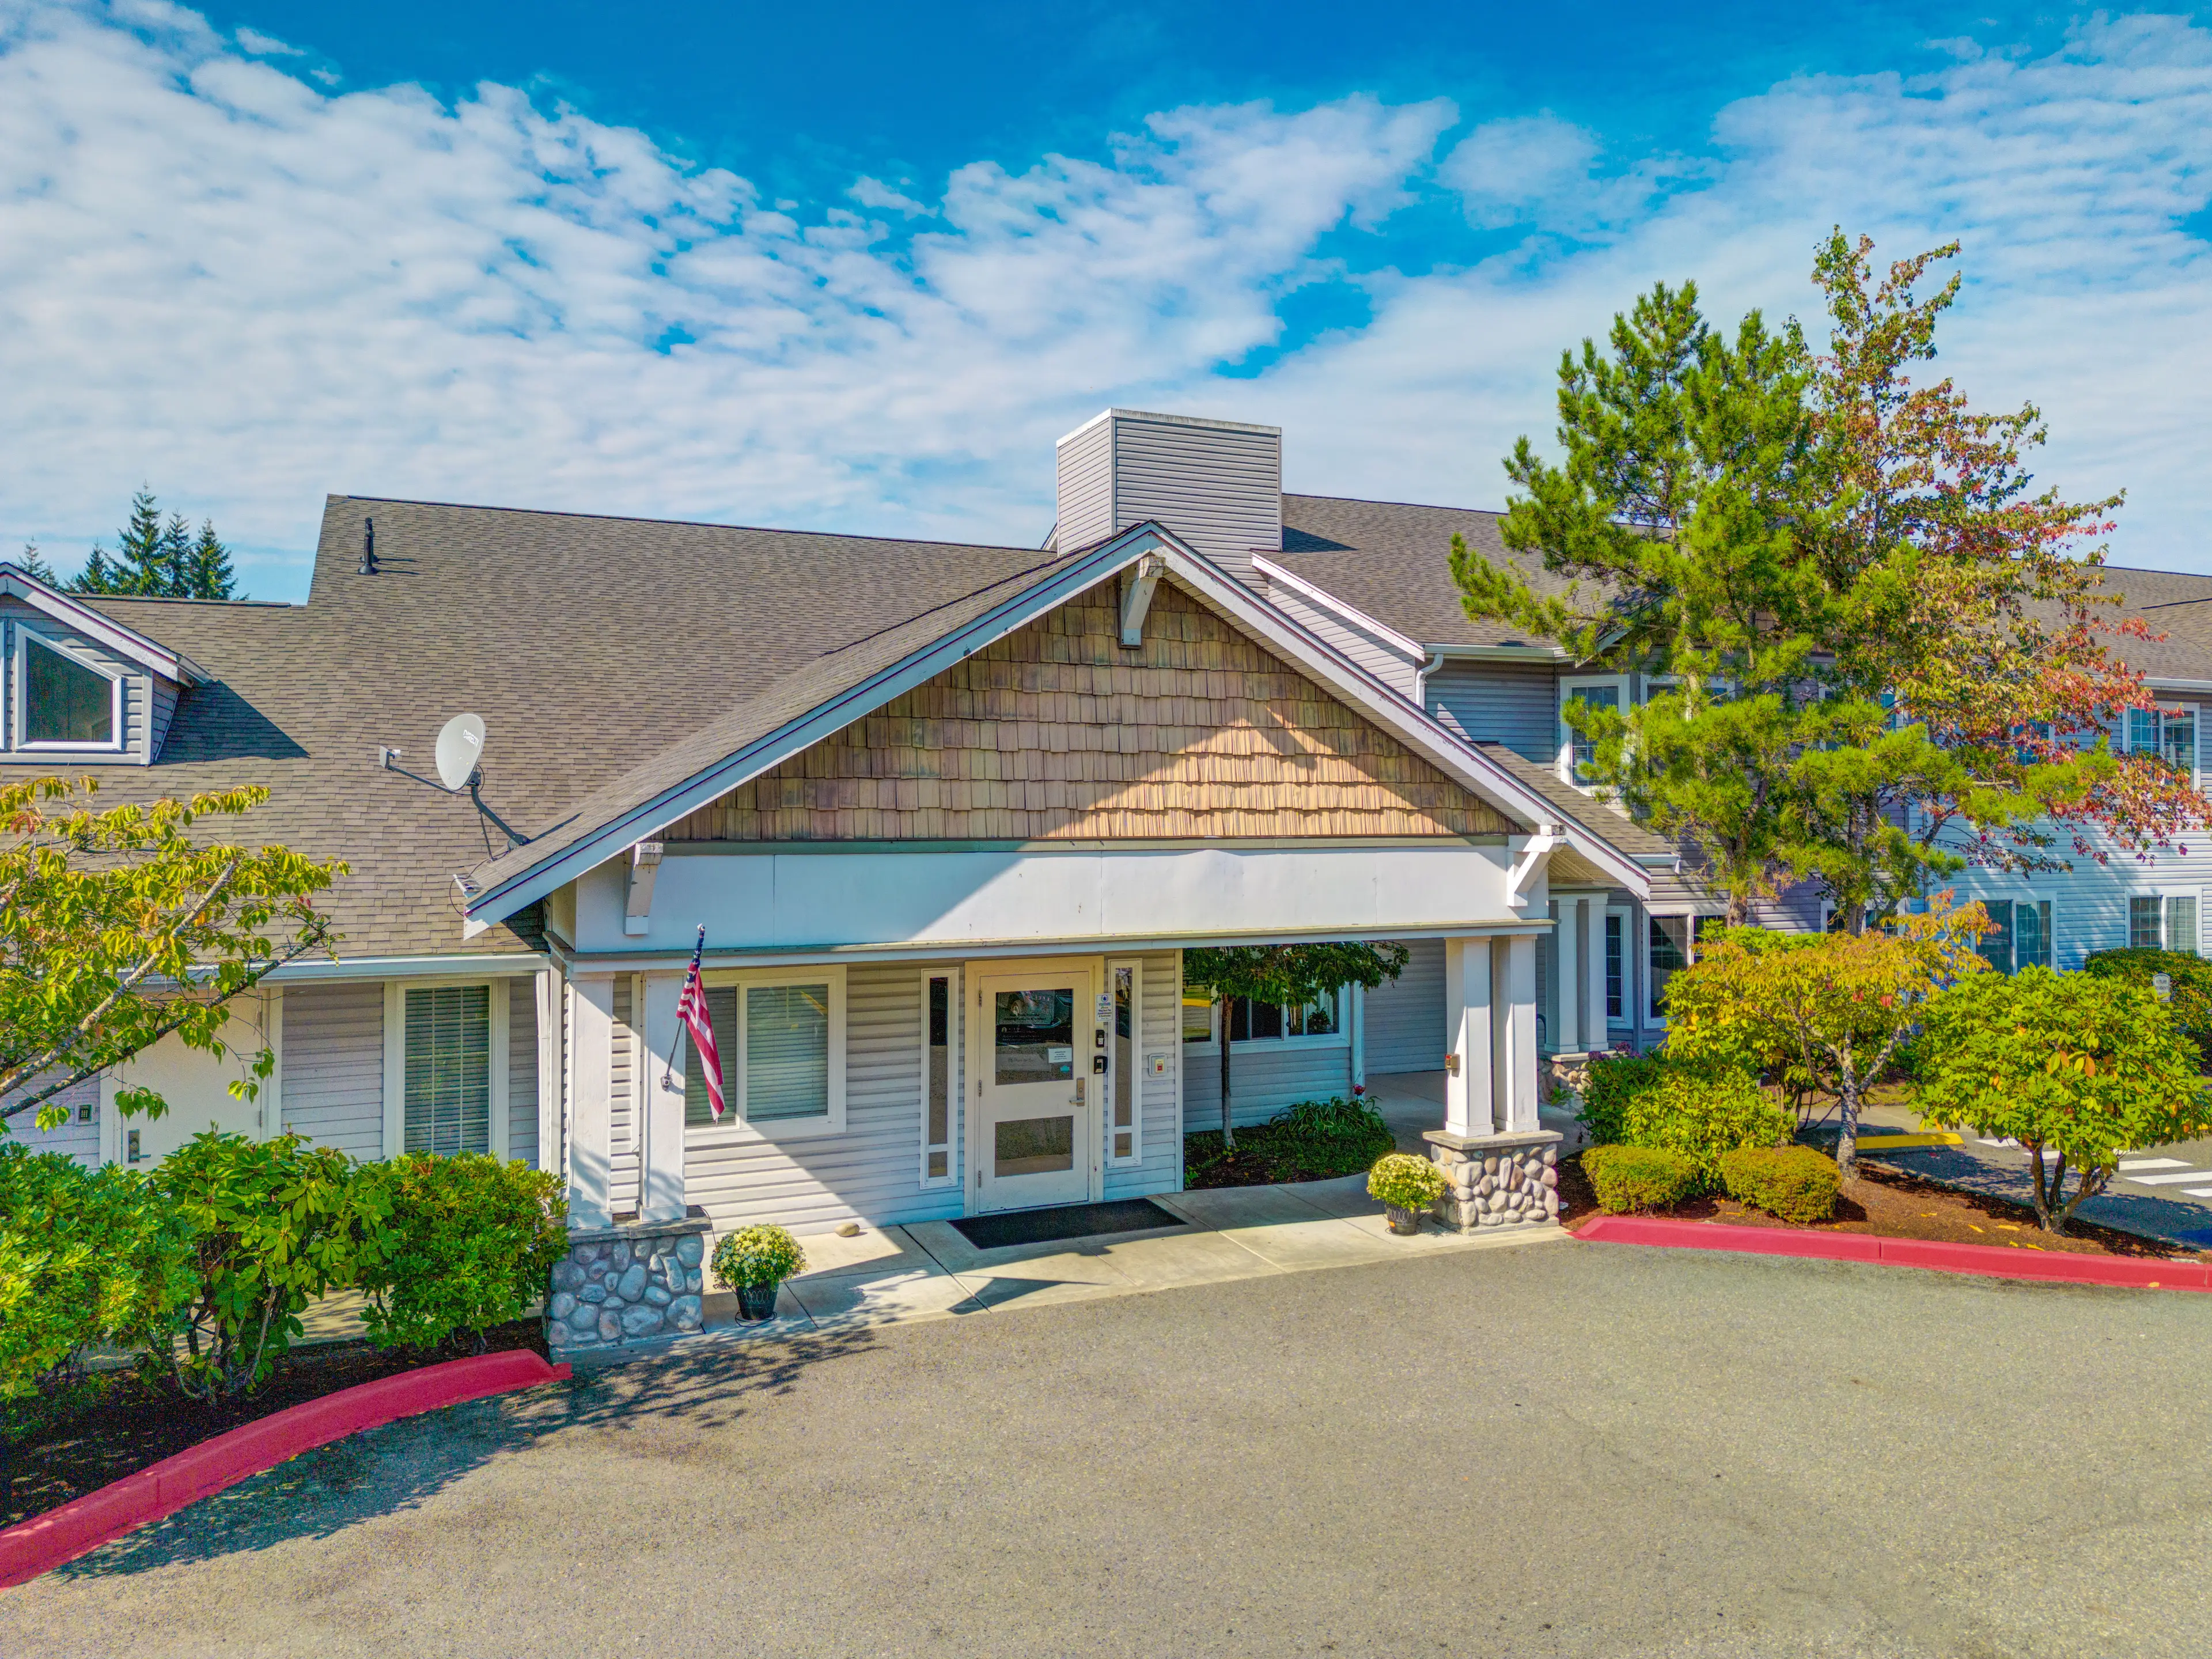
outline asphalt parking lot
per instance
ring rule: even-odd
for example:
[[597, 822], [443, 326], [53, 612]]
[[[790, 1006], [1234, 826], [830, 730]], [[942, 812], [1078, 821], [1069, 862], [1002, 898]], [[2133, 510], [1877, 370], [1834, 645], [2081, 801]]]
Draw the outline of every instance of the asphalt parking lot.
[[2212, 1649], [2212, 1454], [2206, 1448], [2212, 1296], [2001, 1284], [1893, 1268], [1568, 1243], [1413, 1260], [742, 1346], [623, 1367], [581, 1382], [412, 1420], [325, 1449], [0, 1598], [0, 1655], [2200, 1655]]

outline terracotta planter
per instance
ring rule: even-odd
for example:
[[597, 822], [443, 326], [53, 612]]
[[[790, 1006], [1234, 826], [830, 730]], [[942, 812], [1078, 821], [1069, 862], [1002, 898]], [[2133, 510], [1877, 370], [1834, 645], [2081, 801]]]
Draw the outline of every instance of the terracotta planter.
[[740, 1285], [736, 1289], [738, 1318], [749, 1322], [764, 1321], [774, 1317], [779, 1285], [774, 1283]]
[[1408, 1236], [1419, 1233], [1421, 1226], [1421, 1212], [1387, 1204], [1384, 1210], [1389, 1231], [1395, 1235]]

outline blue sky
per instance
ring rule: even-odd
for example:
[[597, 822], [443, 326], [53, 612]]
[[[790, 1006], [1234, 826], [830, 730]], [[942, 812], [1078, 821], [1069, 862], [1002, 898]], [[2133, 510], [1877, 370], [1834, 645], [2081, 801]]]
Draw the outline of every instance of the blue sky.
[[1048, 525], [1051, 441], [1109, 402], [1280, 423], [1292, 489], [1498, 506], [1512, 437], [1549, 431], [1552, 365], [1655, 278], [1698, 277], [1715, 313], [1808, 311], [1812, 240], [1838, 221], [1895, 253], [1958, 235], [1969, 281], [1942, 364], [1985, 404], [2033, 398], [2051, 419], [2044, 477], [2073, 494], [2130, 493], [2113, 551], [2121, 562], [2211, 569], [2212, 468], [2212, 31], [2185, 15], [1914, 6], [1496, 7], [1430, 5], [586, 6], [53, 5], [0, 0], [1, 549], [33, 538], [64, 569], [116, 524], [140, 481], [234, 541], [257, 595], [301, 597], [323, 493], [340, 491], [1033, 543]]

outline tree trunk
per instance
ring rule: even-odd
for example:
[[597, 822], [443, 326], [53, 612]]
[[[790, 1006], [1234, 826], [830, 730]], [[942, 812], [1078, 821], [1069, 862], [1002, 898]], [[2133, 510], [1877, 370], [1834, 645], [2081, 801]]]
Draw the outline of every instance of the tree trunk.
[[1225, 995], [1218, 1000], [1219, 1016], [1219, 1037], [1220, 1101], [1223, 1134], [1225, 1149], [1233, 1149], [1234, 1144], [1232, 1115], [1231, 1039], [1230, 1035], [1230, 1000]]
[[1842, 1178], [1847, 1180], [1856, 1177], [1856, 1126], [1861, 1103], [1857, 1075], [1849, 1054], [1844, 1054], [1840, 1069], [1839, 1119], [1840, 1129], [1836, 1160]]

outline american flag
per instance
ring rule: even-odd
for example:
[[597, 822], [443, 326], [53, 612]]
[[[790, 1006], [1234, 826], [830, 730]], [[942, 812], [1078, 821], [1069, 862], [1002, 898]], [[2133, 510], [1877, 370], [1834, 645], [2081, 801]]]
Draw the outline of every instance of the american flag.
[[702, 924], [690, 969], [677, 1006], [678, 1018], [690, 1035], [708, 1097], [712, 1118], [719, 1122], [726, 1109], [721, 1067], [702, 980], [702, 957], [705, 929]]

